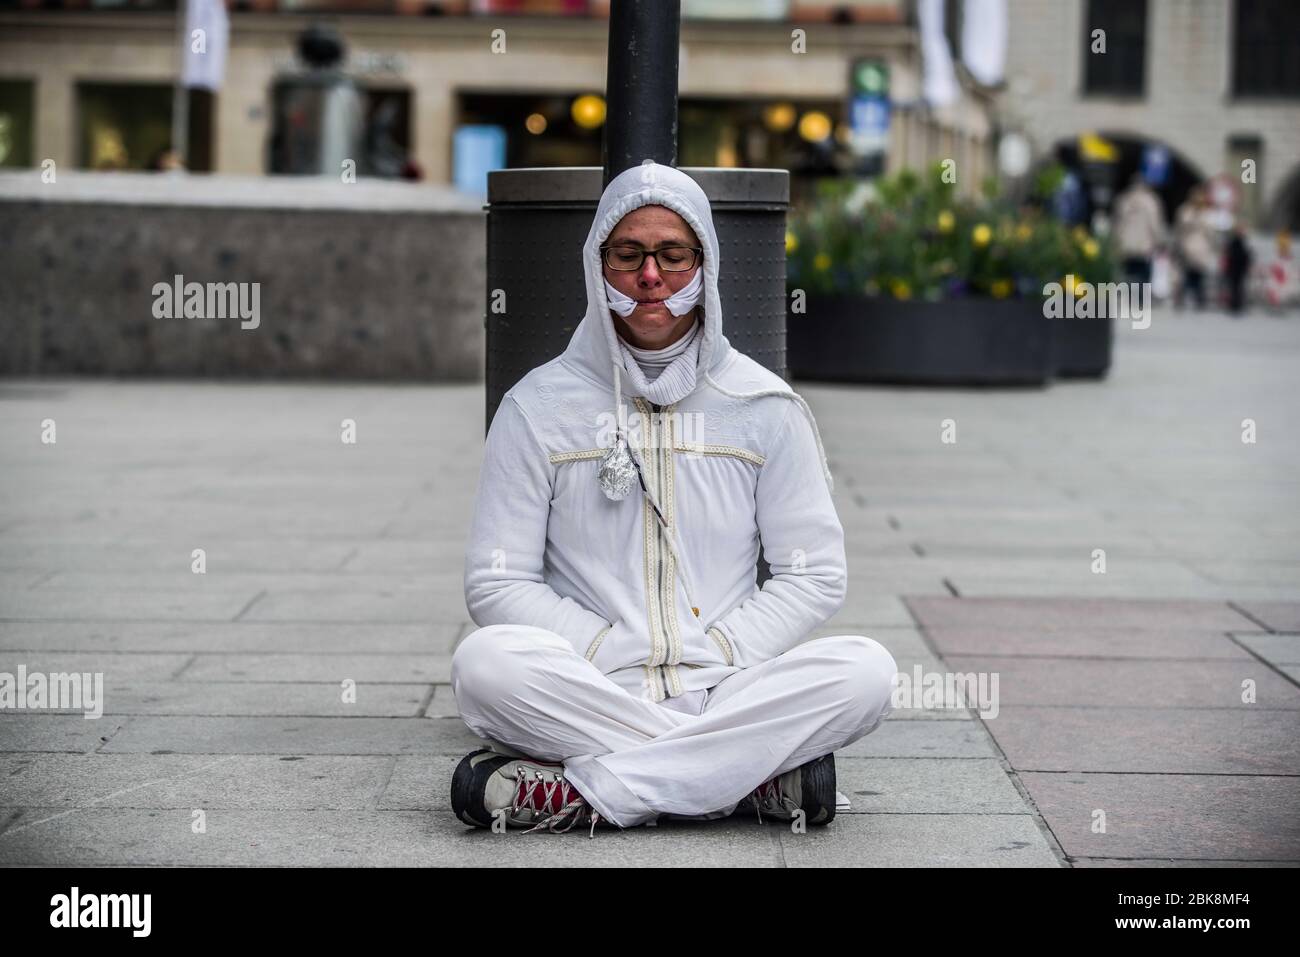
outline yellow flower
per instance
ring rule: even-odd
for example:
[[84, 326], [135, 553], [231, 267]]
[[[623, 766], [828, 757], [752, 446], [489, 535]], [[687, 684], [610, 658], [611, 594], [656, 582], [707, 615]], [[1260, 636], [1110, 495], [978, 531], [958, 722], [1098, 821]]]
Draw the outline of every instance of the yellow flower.
[[895, 298], [902, 300], [910, 299], [911, 295], [910, 285], [906, 281], [900, 280], [894, 280], [891, 284], [891, 290]]
[[972, 232], [972, 238], [976, 247], [982, 247], [988, 245], [992, 238], [992, 230], [984, 223], [976, 225]]
[[1081, 245], [1086, 242], [1089, 238], [1087, 230], [1081, 225], [1077, 225], [1072, 229], [1072, 234], [1075, 240]]
[[939, 214], [937, 223], [938, 229], [941, 233], [948, 233], [953, 230], [955, 223], [955, 217], [951, 211], [944, 209]]
[[832, 262], [831, 257], [826, 252], [820, 252], [815, 255], [813, 263], [814, 268], [819, 271], [824, 271], [828, 269]]
[[1032, 236], [1032, 228], [1026, 223], [1021, 223], [1016, 229], [1015, 235], [1017, 239], [1023, 242], [1028, 241]]
[[785, 249], [787, 254], [793, 253], [798, 247], [798, 240], [794, 233], [787, 231], [785, 235]]
[[1099, 246], [1097, 242], [1090, 238], [1084, 242], [1082, 248], [1085, 256], [1090, 259], [1095, 258], [1098, 254], [1099, 250]]
[[1012, 282], [1006, 278], [992, 281], [990, 289], [991, 293], [994, 298], [1000, 299], [1008, 297], [1011, 293], [1012, 289]]

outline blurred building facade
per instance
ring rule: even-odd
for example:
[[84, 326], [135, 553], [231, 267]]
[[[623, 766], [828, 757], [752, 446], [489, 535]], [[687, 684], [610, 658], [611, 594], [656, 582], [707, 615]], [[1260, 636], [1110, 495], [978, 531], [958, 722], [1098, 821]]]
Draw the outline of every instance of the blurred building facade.
[[[367, 148], [382, 156], [361, 171], [473, 186], [484, 166], [599, 166], [609, 0], [527, 0], [441, 3], [422, 0], [255, 0], [246, 7], [233, 3], [225, 82], [216, 93], [191, 90], [188, 165], [196, 171], [250, 175], [276, 171], [272, 145], [285, 134], [276, 90], [308, 69], [294, 56], [295, 39], [311, 23], [326, 22], [348, 46], [343, 70], [363, 93]], [[910, 0], [798, 3], [787, 0], [682, 0], [679, 165], [790, 168], [796, 198], [802, 183], [840, 172], [873, 172], [953, 158], [975, 174], [966, 185], [991, 172], [990, 98], [971, 85], [963, 88], [961, 101], [937, 112], [920, 103], [921, 58]], [[0, 113], [8, 117], [8, 147], [0, 165], [30, 168], [49, 158], [61, 167], [88, 169], [147, 168], [169, 143], [178, 36], [174, 0], [132, 0], [99, 6], [92, 0], [64, 0], [64, 10], [36, 0], [0, 0]], [[875, 111], [850, 109], [856, 76], [877, 86], [859, 101]]]
[[[999, 132], [1026, 136], [1039, 160], [1052, 158], [1082, 167], [1113, 180], [1106, 189], [1121, 189], [1154, 148], [1168, 172], [1160, 194], [1169, 214], [1195, 183], [1217, 177], [1239, 192], [1238, 213], [1248, 222], [1267, 228], [1300, 227], [1300, 4], [1293, 0], [1008, 0], [1009, 31], [1007, 81], [998, 98]], [[1243, 162], [1250, 161], [1252, 182], [1243, 182]]]

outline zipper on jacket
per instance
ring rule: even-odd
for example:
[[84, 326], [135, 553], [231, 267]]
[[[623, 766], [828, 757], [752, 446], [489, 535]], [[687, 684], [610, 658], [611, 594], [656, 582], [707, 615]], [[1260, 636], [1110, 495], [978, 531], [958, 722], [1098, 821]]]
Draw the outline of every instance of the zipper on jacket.
[[[665, 684], [672, 684], [678, 694], [682, 691], [676, 668], [682, 652], [680, 633], [676, 612], [676, 590], [670, 587], [670, 579], [675, 576], [677, 569], [673, 564], [674, 575], [670, 576], [666, 566], [665, 573], [665, 584], [663, 593], [665, 630], [669, 649], [666, 657], [669, 663], [665, 669]], [[669, 489], [672, 483], [674, 431], [671, 417], [673, 405], [664, 408], [668, 416], [661, 421], [660, 446], [663, 479], [660, 488]], [[673, 526], [676, 520], [674, 504], [671, 495], [664, 493], [669, 500], [665, 506], [667, 518]], [[665, 542], [664, 551], [667, 557], [666, 562], [674, 559]], [[661, 529], [661, 534], [666, 535], [671, 533]]]
[[[663, 633], [662, 606], [660, 595], [662, 588], [660, 542], [657, 523], [654, 519], [652, 506], [645, 500], [642, 504], [644, 518], [643, 525], [649, 523], [652, 530], [647, 532], [649, 539], [650, 557], [652, 565], [651, 586], [653, 594], [648, 596], [652, 647], [648, 663], [654, 671], [658, 671], [661, 643]], [[640, 398], [636, 398], [635, 403], [644, 416], [643, 448], [644, 458], [652, 467], [647, 478], [655, 495], [659, 497], [658, 478], [658, 460], [654, 453], [654, 418], [648, 405]]]
[[[652, 655], [650, 660], [667, 695], [670, 683], [667, 663], [673, 655], [674, 647], [668, 615], [675, 613], [675, 604], [667, 593], [667, 572], [663, 540], [664, 530], [656, 518], [652, 523], [654, 531], [651, 545], [653, 561], [653, 586], [655, 593], [652, 597], [659, 624], [658, 633], [652, 635]], [[663, 447], [663, 426], [655, 422], [656, 414], [641, 398], [636, 398], [636, 405], [646, 415], [655, 494], [663, 505], [667, 470], [666, 457], [668, 453]], [[653, 514], [652, 508], [647, 501], [643, 506]], [[667, 411], [671, 406], [663, 406], [659, 412]]]
[[[658, 558], [658, 597], [661, 624], [665, 646], [662, 664], [662, 676], [666, 692], [670, 687], [680, 693], [680, 684], [676, 679], [673, 659], [680, 653], [674, 638], [676, 619], [675, 591], [670, 588], [670, 570], [671, 552], [663, 539], [670, 533], [656, 522], [656, 550]], [[668, 491], [672, 433], [671, 416], [673, 404], [660, 407], [657, 412], [658, 421], [655, 433], [656, 493], [665, 512], [665, 520], [671, 522], [675, 519], [668, 497]]]

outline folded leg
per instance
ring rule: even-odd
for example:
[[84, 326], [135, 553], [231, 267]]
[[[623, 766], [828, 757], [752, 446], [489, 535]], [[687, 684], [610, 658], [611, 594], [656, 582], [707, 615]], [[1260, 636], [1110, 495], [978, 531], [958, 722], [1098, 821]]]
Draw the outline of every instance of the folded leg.
[[531, 626], [495, 625], [478, 629], [459, 643], [451, 662], [451, 684], [462, 720], [477, 734], [534, 758], [553, 761], [594, 754], [605, 754], [642, 744], [686, 722], [687, 715], [630, 694], [575, 651], [568, 641], [551, 631]]
[[710, 691], [703, 711], [646, 741], [603, 754], [596, 753], [565, 760], [566, 775], [604, 816], [626, 827], [663, 815], [702, 816], [731, 809], [762, 782], [840, 748], [874, 731], [892, 710], [891, 693], [897, 663], [881, 644], [864, 636], [843, 635], [808, 641], [777, 657], [727, 677]]

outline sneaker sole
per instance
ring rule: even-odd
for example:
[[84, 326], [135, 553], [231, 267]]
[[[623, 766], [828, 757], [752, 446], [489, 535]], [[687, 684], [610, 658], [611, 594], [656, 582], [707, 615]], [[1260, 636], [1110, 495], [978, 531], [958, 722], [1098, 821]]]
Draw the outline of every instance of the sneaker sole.
[[[472, 751], [460, 761], [452, 776], [451, 797], [453, 811], [462, 822], [476, 827], [491, 828], [492, 821], [479, 801], [475, 802], [475, 795], [483, 795], [488, 778], [503, 764], [513, 759], [509, 756], [499, 754], [487, 748]], [[493, 755], [487, 758], [480, 758], [481, 755]]]
[[[830, 823], [836, 815], [836, 772], [833, 752], [803, 766], [801, 778], [802, 793], [804, 797], [803, 804], [807, 815], [805, 823], [822, 826]], [[810, 807], [810, 797], [813, 802]]]

